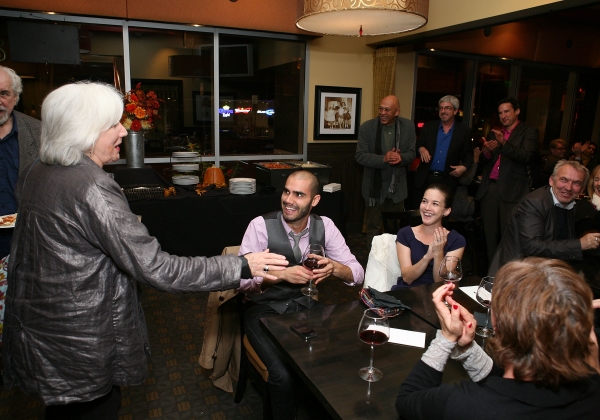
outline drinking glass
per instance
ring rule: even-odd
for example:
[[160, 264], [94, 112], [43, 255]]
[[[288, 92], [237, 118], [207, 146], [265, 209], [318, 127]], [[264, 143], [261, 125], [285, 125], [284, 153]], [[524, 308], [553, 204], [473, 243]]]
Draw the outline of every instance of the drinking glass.
[[[304, 253], [302, 259], [304, 267], [312, 271], [312, 270], [323, 267], [319, 264], [319, 260], [314, 257], [325, 257], [325, 253], [323, 247], [318, 244], [309, 244]], [[318, 295], [318, 290], [312, 285], [312, 278], [309, 282], [308, 286], [302, 288], [301, 291], [304, 295], [311, 297]]]
[[370, 363], [368, 367], [360, 368], [359, 375], [364, 381], [373, 382], [379, 381], [384, 376], [380, 369], [373, 367], [373, 362], [374, 346], [385, 344], [389, 339], [390, 332], [388, 316], [378, 314], [370, 309], [365, 310], [358, 328], [358, 335], [361, 341], [371, 346], [370, 359]]
[[478, 288], [476, 297], [478, 302], [483, 306], [487, 308], [486, 322], [484, 326], [477, 326], [476, 330], [476, 334], [486, 338], [490, 337], [494, 337], [493, 327], [489, 326], [489, 321], [491, 305], [493, 283], [494, 281], [494, 277], [486, 276], [488, 277], [483, 277]]
[[[460, 281], [463, 276], [462, 265], [459, 257], [453, 256], [445, 256], [442, 261], [439, 268], [439, 276], [443, 279], [446, 284]], [[446, 306], [449, 307], [449, 305], [446, 301]]]

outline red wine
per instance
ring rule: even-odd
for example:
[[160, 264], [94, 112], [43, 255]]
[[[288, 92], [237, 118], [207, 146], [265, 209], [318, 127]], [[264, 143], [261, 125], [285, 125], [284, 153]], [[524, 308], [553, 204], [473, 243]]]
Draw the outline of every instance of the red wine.
[[304, 267], [305, 267], [310, 270], [319, 269], [317, 268], [322, 268], [322, 265], [319, 265], [318, 262], [319, 260], [315, 258], [307, 258], [303, 263]]
[[479, 297], [479, 294], [477, 297], [478, 302], [482, 305], [486, 307], [489, 307], [491, 303], [491, 301], [487, 299], [483, 299]]
[[360, 339], [364, 342], [371, 345], [379, 345], [383, 344], [387, 342], [389, 338], [387, 335], [380, 331], [372, 330], [364, 330], [359, 335]]

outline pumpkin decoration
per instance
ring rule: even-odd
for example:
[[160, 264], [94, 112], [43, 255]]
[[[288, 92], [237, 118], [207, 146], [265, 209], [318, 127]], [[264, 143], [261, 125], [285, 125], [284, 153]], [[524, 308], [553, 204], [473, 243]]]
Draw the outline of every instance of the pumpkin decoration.
[[203, 186], [207, 186], [213, 184], [214, 184], [218, 187], [222, 186], [226, 186], [225, 178], [223, 172], [221, 168], [214, 165], [210, 168], [207, 168], [204, 174], [203, 181]]

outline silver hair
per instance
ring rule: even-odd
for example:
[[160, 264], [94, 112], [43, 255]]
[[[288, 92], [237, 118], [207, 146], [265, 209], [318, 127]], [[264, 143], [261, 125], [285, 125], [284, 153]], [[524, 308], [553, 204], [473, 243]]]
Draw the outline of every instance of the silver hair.
[[589, 170], [583, 165], [577, 161], [573, 160], [561, 160], [556, 163], [552, 174], [552, 178], [556, 180], [558, 172], [560, 168], [567, 165], [580, 172], [584, 173], [585, 177], [583, 184], [585, 187], [588, 181], [589, 175]]
[[45, 99], [42, 105], [42, 128], [41, 135], [40, 160], [46, 164], [68, 166], [74, 165], [81, 162], [85, 153], [90, 151], [101, 134], [119, 122], [123, 113], [123, 96], [113, 86], [105, 84], [86, 81], [72, 84], [63, 85], [50, 93]]
[[5, 71], [6, 74], [10, 77], [12, 84], [12, 88], [13, 92], [16, 96], [16, 100], [15, 105], [17, 104], [20, 98], [20, 95], [22, 91], [22, 81], [21, 79], [16, 73], [13, 69], [4, 66], [0, 66], [0, 70]]
[[460, 102], [459, 101], [455, 96], [451, 95], [446, 95], [439, 100], [438, 104], [439, 106], [442, 102], [446, 102], [451, 103], [455, 110], [458, 110], [460, 106]]

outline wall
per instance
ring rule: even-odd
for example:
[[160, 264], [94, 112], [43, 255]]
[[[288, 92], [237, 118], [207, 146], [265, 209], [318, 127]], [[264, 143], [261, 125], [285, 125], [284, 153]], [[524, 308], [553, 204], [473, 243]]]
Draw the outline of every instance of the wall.
[[62, 13], [92, 16], [111, 17], [134, 20], [143, 20], [197, 24], [222, 27], [247, 29], [300, 34], [309, 34], [295, 27], [295, 22], [299, 15], [299, 10], [302, 0], [245, 0], [234, 2], [226, 0], [174, 0], [166, 2], [162, 0], [106, 0], [102, 1], [92, 0], [83, 1], [79, 0], [2, 0], [2, 7], [8, 8], [41, 11], [52, 11]]
[[399, 52], [397, 54], [395, 80], [395, 93], [399, 100], [401, 107], [401, 111], [400, 116], [408, 119], [412, 119], [413, 109], [413, 98], [415, 93], [416, 65], [416, 52], [407, 52], [403, 53]]

